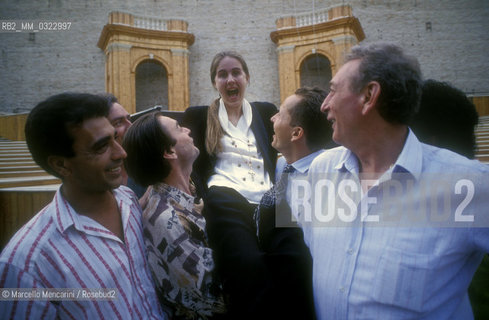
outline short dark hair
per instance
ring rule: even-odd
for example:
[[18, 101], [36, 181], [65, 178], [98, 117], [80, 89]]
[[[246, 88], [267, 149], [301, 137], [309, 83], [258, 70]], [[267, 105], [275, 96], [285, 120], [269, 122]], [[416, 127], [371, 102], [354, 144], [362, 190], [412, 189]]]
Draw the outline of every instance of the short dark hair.
[[351, 88], [353, 91], [358, 92], [366, 86], [370, 81], [377, 81], [381, 87], [381, 91], [379, 99], [378, 111], [383, 118], [390, 123], [407, 124], [417, 111], [421, 94], [422, 77], [419, 64], [416, 58], [405, 54], [399, 46], [389, 43], [378, 42], [367, 45], [358, 45], [353, 47], [351, 51], [346, 57], [346, 62], [359, 59], [360, 62], [358, 75], [352, 79]]
[[327, 95], [327, 91], [317, 87], [302, 87], [297, 89], [294, 94], [300, 97], [301, 101], [297, 104], [289, 111], [291, 118], [291, 126], [301, 126], [304, 131], [307, 145], [310, 150], [315, 151], [326, 147], [331, 142], [332, 136], [332, 129], [326, 113], [321, 112], [321, 106]]
[[68, 92], [52, 96], [36, 105], [31, 111], [27, 118], [25, 126], [25, 136], [28, 147], [36, 163], [47, 172], [55, 176], [60, 177], [51, 167], [48, 163], [48, 157], [52, 155], [66, 157], [70, 158], [76, 156], [73, 147], [74, 138], [69, 129], [80, 124], [84, 121], [92, 118], [103, 117], [107, 117], [109, 108], [105, 100], [100, 96], [84, 93], [73, 93]]
[[114, 103], [118, 103], [118, 100], [113, 94], [109, 93], [104, 93], [99, 95], [108, 101], [107, 102], [110, 109]]
[[158, 118], [164, 115], [160, 112], [152, 112], [137, 119], [127, 131], [124, 137], [122, 145], [128, 155], [124, 161], [126, 170], [131, 178], [139, 184], [146, 187], [163, 181], [167, 177], [171, 170], [170, 163], [162, 156], [166, 152], [170, 152], [171, 147], [175, 145], [176, 141], [165, 128], [160, 125]]
[[414, 117], [411, 124], [412, 129], [420, 141], [453, 151], [469, 158], [474, 158], [476, 145], [475, 128], [478, 122], [478, 114], [474, 105], [467, 97], [465, 93], [447, 83], [429, 79], [425, 81], [423, 85], [421, 100], [419, 111]]

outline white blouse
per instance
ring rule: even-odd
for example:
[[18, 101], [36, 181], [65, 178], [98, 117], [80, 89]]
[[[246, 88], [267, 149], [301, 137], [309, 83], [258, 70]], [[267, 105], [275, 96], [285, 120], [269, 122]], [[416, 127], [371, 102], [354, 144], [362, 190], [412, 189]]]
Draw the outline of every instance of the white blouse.
[[215, 174], [210, 177], [208, 182], [208, 186], [222, 186], [232, 188], [241, 194], [251, 203], [258, 203], [265, 191], [269, 190], [271, 186], [270, 178], [264, 167], [264, 163], [262, 155], [258, 151], [254, 134], [250, 127], [252, 120], [252, 113], [251, 106], [247, 100], [243, 100], [243, 113], [235, 127], [229, 120], [227, 111], [221, 98], [219, 109], [219, 121], [225, 133], [221, 139], [222, 151], [218, 154], [215, 169]]

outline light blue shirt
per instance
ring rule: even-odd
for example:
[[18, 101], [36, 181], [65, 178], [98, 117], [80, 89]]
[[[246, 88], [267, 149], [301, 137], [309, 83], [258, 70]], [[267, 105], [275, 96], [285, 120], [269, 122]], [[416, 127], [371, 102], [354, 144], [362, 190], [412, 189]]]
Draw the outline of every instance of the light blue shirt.
[[[395, 164], [364, 194], [359, 187], [359, 163], [357, 157], [344, 146], [328, 150], [316, 158], [311, 165], [308, 178], [310, 185], [310, 220], [302, 221], [305, 239], [313, 258], [313, 280], [315, 307], [318, 319], [472, 319], [473, 315], [467, 293], [468, 286], [485, 252], [489, 251], [488, 213], [489, 209], [489, 167], [474, 160], [470, 160], [452, 152], [420, 143], [410, 130], [404, 147]], [[389, 199], [384, 187], [390, 184], [399, 187]], [[348, 209], [355, 209], [351, 212], [357, 217], [351, 222], [340, 224], [348, 220]], [[413, 218], [421, 212], [428, 218], [420, 222]], [[331, 212], [337, 218], [326, 223]], [[302, 210], [302, 218], [308, 217], [307, 210]], [[327, 186], [317, 192], [318, 185]], [[460, 221], [474, 219], [473, 223]]]
[[[325, 149], [320, 149], [292, 163], [291, 165], [295, 170], [288, 174], [287, 178], [291, 181], [298, 179], [302, 179], [307, 176], [310, 166], [314, 159], [325, 151]], [[287, 164], [285, 159], [282, 155], [277, 161], [276, 170], [276, 183], [278, 183], [284, 169]], [[287, 184], [286, 197], [287, 201], [290, 205], [293, 200], [291, 198], [291, 184], [289, 183]], [[277, 226], [287, 226], [287, 224], [283, 225], [277, 222]], [[281, 212], [276, 212], [279, 214]]]
[[[291, 164], [297, 172], [301, 174], [305, 174], [307, 173], [312, 162], [316, 157], [325, 151], [325, 149], [321, 149], [308, 155], [298, 160]], [[283, 157], [278, 158], [276, 166], [276, 170], [275, 172], [276, 182], [278, 182], [285, 167], [287, 163], [286, 162], [285, 157], [281, 156]]]

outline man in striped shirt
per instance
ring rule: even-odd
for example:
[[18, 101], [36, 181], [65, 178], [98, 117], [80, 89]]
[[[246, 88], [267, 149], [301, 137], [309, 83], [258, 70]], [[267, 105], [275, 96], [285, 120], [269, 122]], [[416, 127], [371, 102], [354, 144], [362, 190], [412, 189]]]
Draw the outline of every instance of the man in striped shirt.
[[[86, 94], [65, 93], [51, 97], [37, 105], [28, 116], [25, 130], [27, 143], [35, 161], [44, 169], [62, 180], [62, 185], [51, 202], [16, 233], [0, 255], [0, 287], [8, 290], [2, 289], [1, 318], [25, 318], [40, 319], [44, 318], [81, 319], [160, 319], [164, 317], [158, 302], [147, 263], [144, 243], [142, 238], [141, 211], [135, 196], [128, 188], [122, 186], [121, 166], [126, 153], [117, 142], [117, 132], [107, 119], [108, 105], [102, 97]], [[20, 294], [19, 288], [34, 288], [30, 297]], [[51, 289], [50, 296], [47, 289]]]

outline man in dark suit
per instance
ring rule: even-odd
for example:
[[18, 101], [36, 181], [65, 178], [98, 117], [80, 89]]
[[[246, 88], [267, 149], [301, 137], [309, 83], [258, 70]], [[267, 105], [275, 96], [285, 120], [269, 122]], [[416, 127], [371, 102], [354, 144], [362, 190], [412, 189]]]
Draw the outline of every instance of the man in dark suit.
[[283, 155], [277, 162], [277, 182], [273, 188], [264, 195], [255, 213], [259, 246], [265, 257], [268, 270], [267, 286], [261, 289], [270, 302], [266, 307], [270, 314], [281, 318], [296, 319], [315, 319], [312, 288], [312, 259], [308, 249], [304, 244], [302, 230], [294, 225], [290, 207], [288, 203], [290, 198], [287, 186], [289, 178], [296, 178], [307, 175], [308, 170], [312, 161], [327, 148], [333, 146], [331, 138], [332, 130], [326, 115], [319, 110], [328, 92], [317, 88], [310, 88], [304, 87], [296, 90], [294, 94], [285, 99], [278, 113], [272, 117], [274, 132], [272, 146]]

